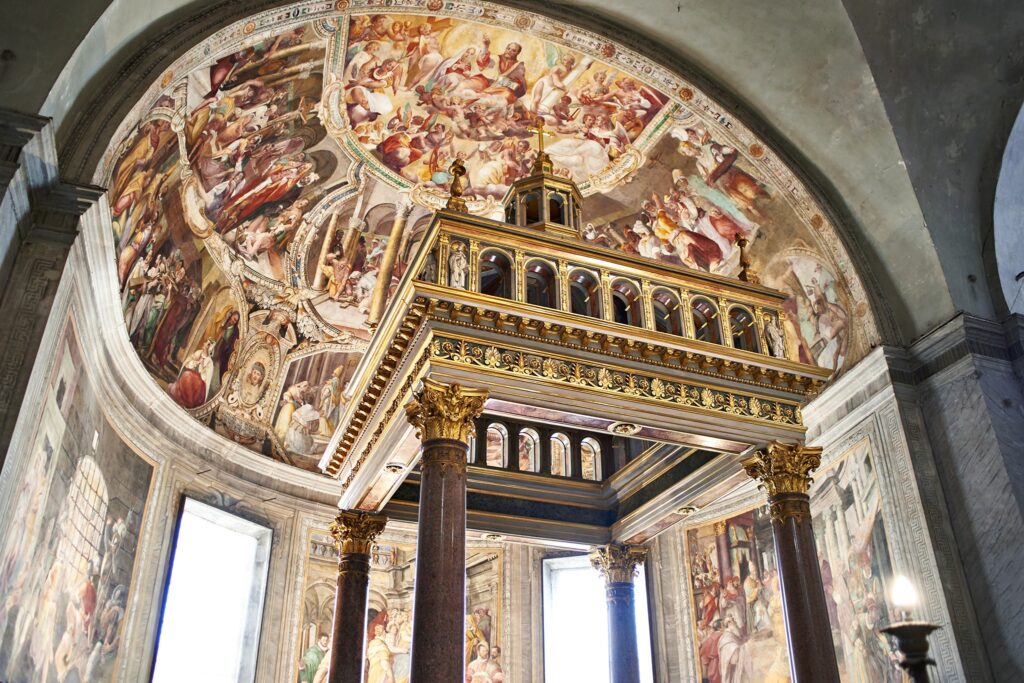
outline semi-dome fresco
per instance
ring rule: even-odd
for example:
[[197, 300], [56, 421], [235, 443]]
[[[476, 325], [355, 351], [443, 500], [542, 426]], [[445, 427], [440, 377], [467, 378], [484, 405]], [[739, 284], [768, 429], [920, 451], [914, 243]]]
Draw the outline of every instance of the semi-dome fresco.
[[[266, 455], [313, 471], [347, 403], [346, 387], [372, 335], [376, 319], [411, 262], [434, 211], [446, 202], [450, 163], [461, 158], [468, 170], [468, 210], [500, 220], [502, 195], [515, 179], [527, 174], [535, 158], [534, 123], [541, 116], [552, 135], [545, 143], [557, 173], [575, 180], [586, 199], [579, 240], [676, 265], [735, 277], [740, 267], [737, 240], [744, 237], [762, 283], [786, 292], [791, 358], [837, 370], [861, 357], [878, 337], [861, 285], [825, 212], [773, 151], [694, 84], [609, 39], [535, 14], [481, 2], [401, 1], [380, 4], [342, 1], [300, 4], [258, 15], [224, 29], [187, 53], [161, 75], [122, 125], [103, 166], [111, 211], [121, 301], [128, 337], [148, 371], [178, 405], [226, 437]], [[396, 219], [405, 223], [394, 266], [381, 260]]]

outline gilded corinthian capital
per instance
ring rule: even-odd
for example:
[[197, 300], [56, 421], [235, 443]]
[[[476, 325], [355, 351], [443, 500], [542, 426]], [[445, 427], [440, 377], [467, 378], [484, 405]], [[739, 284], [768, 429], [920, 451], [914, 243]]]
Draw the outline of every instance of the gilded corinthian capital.
[[369, 555], [371, 546], [375, 538], [384, 530], [387, 520], [384, 516], [352, 511], [342, 511], [329, 526], [329, 530], [334, 538], [336, 546], [341, 554], [354, 553]]
[[775, 441], [770, 443], [763, 451], [758, 451], [742, 463], [747, 475], [760, 482], [760, 487], [767, 491], [769, 498], [784, 494], [807, 494], [812, 482], [811, 473], [820, 465], [822, 449], [798, 444], [787, 444]]
[[456, 440], [468, 444], [468, 438], [473, 428], [473, 421], [482, 411], [488, 395], [487, 390], [467, 389], [458, 384], [445, 384], [426, 378], [423, 382], [423, 386], [405, 407], [406, 414], [410, 422], [417, 430], [418, 437], [423, 441], [438, 439]]
[[606, 583], [631, 583], [639, 565], [643, 564], [647, 555], [647, 548], [643, 546], [613, 543], [606, 546], [598, 546], [591, 549], [589, 556], [592, 565], [605, 579]]

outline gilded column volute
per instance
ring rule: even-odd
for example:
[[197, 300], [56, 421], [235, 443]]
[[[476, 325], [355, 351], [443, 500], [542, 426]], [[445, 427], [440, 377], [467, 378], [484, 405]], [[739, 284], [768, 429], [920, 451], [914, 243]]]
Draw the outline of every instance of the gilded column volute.
[[638, 567], [644, 563], [648, 551], [645, 546], [614, 543], [604, 546], [593, 547], [588, 555], [592, 565], [604, 578], [607, 583], [631, 583], [638, 571]]
[[822, 449], [818, 447], [810, 447], [799, 444], [788, 444], [776, 441], [768, 444], [766, 448], [757, 452], [742, 463], [747, 474], [759, 482], [759, 486], [768, 493], [769, 498], [784, 494], [807, 494], [812, 482], [811, 473], [820, 465]]
[[423, 442], [438, 439], [453, 440], [468, 444], [468, 439], [474, 428], [474, 419], [481, 414], [488, 395], [487, 390], [465, 388], [458, 384], [446, 384], [425, 378], [422, 387], [405, 407], [408, 420], [416, 428], [418, 436]]
[[341, 511], [329, 527], [339, 553], [343, 555], [353, 553], [369, 555], [372, 544], [378, 535], [384, 530], [387, 520], [384, 516], [355, 511]]

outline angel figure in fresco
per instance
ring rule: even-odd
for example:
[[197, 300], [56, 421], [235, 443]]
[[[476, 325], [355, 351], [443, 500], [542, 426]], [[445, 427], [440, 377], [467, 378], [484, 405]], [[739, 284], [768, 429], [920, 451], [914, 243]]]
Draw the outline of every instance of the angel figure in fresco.
[[571, 54], [567, 54], [543, 76], [536, 81], [531, 91], [531, 101], [530, 108], [534, 113], [541, 114], [541, 104], [554, 96], [560, 99], [567, 92], [568, 88], [564, 81], [576, 65], [576, 57]]

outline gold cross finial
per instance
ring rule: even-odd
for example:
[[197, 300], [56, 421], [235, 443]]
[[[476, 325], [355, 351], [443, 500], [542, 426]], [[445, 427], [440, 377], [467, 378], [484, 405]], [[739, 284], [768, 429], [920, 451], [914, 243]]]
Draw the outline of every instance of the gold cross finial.
[[540, 173], [545, 172], [550, 173], [553, 169], [553, 165], [549, 157], [544, 150], [544, 136], [554, 136], [552, 132], [545, 130], [543, 117], [537, 117], [534, 126], [528, 126], [527, 129], [538, 134], [538, 155], [533, 170], [534, 173]]

